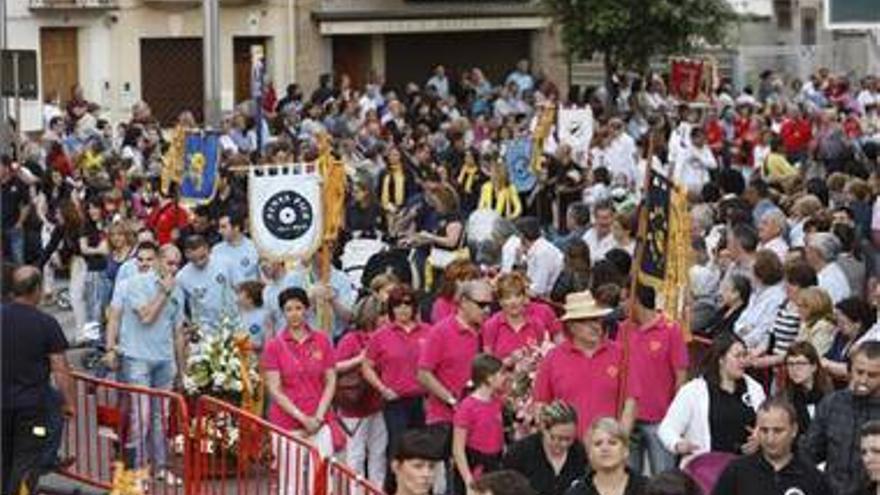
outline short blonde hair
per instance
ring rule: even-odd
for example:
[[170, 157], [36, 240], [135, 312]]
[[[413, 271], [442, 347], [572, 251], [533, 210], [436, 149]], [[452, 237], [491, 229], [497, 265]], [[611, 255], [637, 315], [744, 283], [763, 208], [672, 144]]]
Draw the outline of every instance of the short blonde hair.
[[587, 438], [589, 442], [596, 432], [603, 432], [618, 440], [628, 449], [630, 443], [629, 435], [619, 421], [611, 417], [600, 417], [592, 423], [587, 433]]
[[813, 324], [823, 319], [833, 321], [834, 311], [833, 302], [827, 291], [819, 287], [807, 287], [799, 291], [796, 296], [795, 300], [800, 307], [805, 311], [803, 318], [807, 324]]
[[510, 272], [500, 276], [496, 282], [496, 296], [499, 301], [508, 297], [519, 295], [525, 296], [527, 293], [529, 282], [526, 276], [518, 272]]

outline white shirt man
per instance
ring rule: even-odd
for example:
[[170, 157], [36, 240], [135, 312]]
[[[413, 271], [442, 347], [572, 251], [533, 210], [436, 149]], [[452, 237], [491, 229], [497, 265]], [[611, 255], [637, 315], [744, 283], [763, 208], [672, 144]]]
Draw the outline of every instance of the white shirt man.
[[842, 300], [848, 298], [851, 294], [851, 288], [844, 272], [836, 262], [832, 262], [823, 267], [817, 274], [819, 286], [827, 291], [835, 305]]
[[702, 129], [696, 128], [691, 132], [691, 143], [688, 147], [678, 154], [674, 165], [673, 180], [677, 183], [683, 185], [689, 192], [699, 193], [710, 178], [708, 170], [717, 168], [717, 163], [711, 150], [705, 143], [705, 137]]
[[635, 185], [637, 173], [637, 159], [638, 151], [633, 138], [623, 131], [622, 124], [621, 129], [605, 151], [605, 159], [609, 171], [613, 179], [623, 179], [627, 185]]
[[527, 277], [531, 280], [530, 293], [534, 296], [548, 296], [552, 290], [555, 283], [564, 268], [564, 255], [557, 247], [542, 237], [538, 237], [528, 248], [525, 253], [526, 269]]
[[596, 261], [603, 259], [608, 252], [617, 246], [612, 233], [612, 226], [614, 218], [614, 208], [612, 203], [608, 202], [604, 202], [595, 206], [593, 213], [593, 226], [583, 235], [582, 240], [589, 246], [591, 264], [595, 264]]

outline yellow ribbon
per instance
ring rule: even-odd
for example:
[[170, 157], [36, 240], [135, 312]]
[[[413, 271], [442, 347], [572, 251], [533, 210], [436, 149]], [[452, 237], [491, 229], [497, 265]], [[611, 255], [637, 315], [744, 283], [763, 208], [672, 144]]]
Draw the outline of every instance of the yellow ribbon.
[[457, 180], [458, 183], [466, 194], [471, 194], [476, 176], [479, 169], [476, 164], [469, 161], [464, 163], [459, 173]]
[[394, 196], [393, 205], [398, 207], [404, 204], [405, 185], [404, 187], [405, 178], [404, 173], [397, 165], [396, 167], [390, 167], [383, 179], [381, 198], [382, 206], [386, 207], [391, 204], [391, 182], [393, 179], [394, 185]]

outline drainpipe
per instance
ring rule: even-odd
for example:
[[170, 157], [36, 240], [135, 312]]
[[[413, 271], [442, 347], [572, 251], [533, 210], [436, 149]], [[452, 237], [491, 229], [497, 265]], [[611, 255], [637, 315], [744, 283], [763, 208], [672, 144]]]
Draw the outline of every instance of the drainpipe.
[[296, 82], [296, 76], [297, 72], [296, 67], [296, 35], [297, 31], [296, 26], [296, 7], [294, 3], [297, 0], [287, 0], [288, 33], [287, 48], [288, 62], [289, 68], [288, 73], [290, 78], [288, 83], [292, 83]]

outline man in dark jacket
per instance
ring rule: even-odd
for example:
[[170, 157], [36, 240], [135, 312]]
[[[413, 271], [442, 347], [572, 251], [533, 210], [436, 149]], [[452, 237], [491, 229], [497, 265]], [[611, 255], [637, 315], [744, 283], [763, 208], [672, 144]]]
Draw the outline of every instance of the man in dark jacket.
[[824, 475], [813, 465], [794, 454], [792, 449], [798, 430], [797, 414], [792, 405], [783, 398], [773, 398], [764, 402], [758, 410], [756, 424], [760, 446], [760, 452], [734, 460], [724, 471], [716, 484], [713, 495], [734, 495], [738, 494], [761, 495], [791, 494], [812, 495], [824, 495], [831, 492]]
[[855, 350], [851, 359], [850, 383], [847, 389], [834, 392], [822, 400], [818, 407], [807, 434], [803, 440], [803, 452], [812, 457], [814, 463], [827, 462], [826, 469], [833, 495], [841, 495], [849, 493], [858, 487], [864, 475], [864, 469], [860, 460], [859, 430], [869, 420], [880, 419], [880, 341], [870, 341], [860, 344]]

